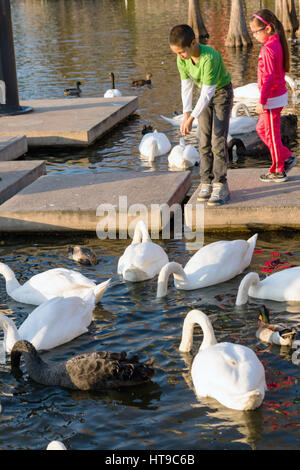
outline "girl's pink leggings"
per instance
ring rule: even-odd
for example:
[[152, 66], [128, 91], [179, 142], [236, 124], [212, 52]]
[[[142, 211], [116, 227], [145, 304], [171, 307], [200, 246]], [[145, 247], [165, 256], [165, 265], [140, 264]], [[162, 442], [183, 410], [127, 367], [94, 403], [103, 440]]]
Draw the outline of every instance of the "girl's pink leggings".
[[272, 164], [269, 170], [270, 173], [279, 172], [284, 172], [284, 164], [285, 160], [291, 156], [292, 152], [288, 148], [284, 146], [281, 139], [280, 126], [280, 118], [282, 107], [279, 108], [271, 109], [265, 109], [263, 113], [260, 114], [256, 128], [257, 132], [261, 139], [267, 146], [269, 148], [272, 160]]

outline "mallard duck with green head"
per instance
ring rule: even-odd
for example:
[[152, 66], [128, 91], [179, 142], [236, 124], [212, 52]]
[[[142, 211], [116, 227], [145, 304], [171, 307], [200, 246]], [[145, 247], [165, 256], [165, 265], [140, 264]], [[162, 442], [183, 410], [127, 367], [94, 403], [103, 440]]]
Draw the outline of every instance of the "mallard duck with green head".
[[256, 337], [262, 341], [269, 343], [273, 343], [278, 345], [291, 346], [293, 339], [296, 334], [296, 330], [289, 328], [282, 324], [270, 324], [270, 312], [264, 305], [260, 308], [259, 321], [259, 327], [256, 333]]

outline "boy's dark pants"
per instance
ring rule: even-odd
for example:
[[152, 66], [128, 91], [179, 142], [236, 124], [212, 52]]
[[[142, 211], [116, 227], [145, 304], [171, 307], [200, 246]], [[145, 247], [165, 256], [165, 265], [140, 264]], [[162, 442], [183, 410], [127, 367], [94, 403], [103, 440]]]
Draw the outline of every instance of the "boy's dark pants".
[[201, 183], [214, 183], [218, 182], [225, 183], [227, 179], [228, 156], [227, 139], [229, 127], [229, 123], [233, 102], [233, 88], [231, 82], [228, 85], [216, 91], [209, 104], [201, 114], [198, 120], [198, 125], [199, 149], [201, 157], [200, 162], [200, 179]]

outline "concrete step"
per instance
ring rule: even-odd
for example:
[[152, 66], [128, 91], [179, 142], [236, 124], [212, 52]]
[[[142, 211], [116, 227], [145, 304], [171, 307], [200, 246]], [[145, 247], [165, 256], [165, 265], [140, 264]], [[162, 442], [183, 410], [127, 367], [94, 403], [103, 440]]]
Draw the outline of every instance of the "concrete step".
[[91, 231], [100, 233], [106, 226], [112, 237], [118, 232], [127, 233], [128, 228], [133, 229], [138, 216], [147, 222], [149, 229], [154, 232], [159, 232], [168, 224], [173, 214], [167, 209], [174, 204], [180, 205], [192, 184], [190, 171], [177, 172], [147, 173], [137, 173], [130, 171], [116, 171], [109, 173], [96, 173], [67, 175], [58, 173], [43, 176], [25, 188], [9, 200], [0, 206], [0, 224], [2, 231], [14, 232], [27, 231]]
[[25, 135], [0, 135], [0, 161], [8, 161], [17, 159], [26, 153], [28, 149], [27, 140]]
[[104, 134], [126, 118], [138, 108], [138, 98], [135, 96], [128, 96], [109, 99], [103, 98], [69, 98], [49, 100], [31, 100], [19, 102], [23, 106], [29, 106], [33, 108], [33, 112], [12, 116], [1, 116], [1, 122], [0, 135], [13, 136], [20, 134], [26, 135], [29, 147], [48, 146], [55, 146], [60, 147], [69, 146], [87, 146], [92, 144]]
[[189, 200], [186, 206], [188, 207], [186, 224], [192, 231], [202, 230], [203, 227], [197, 227], [197, 221], [201, 220], [201, 212], [204, 208], [204, 231], [235, 231], [300, 229], [300, 167], [296, 165], [288, 174], [288, 181], [281, 183], [264, 183], [259, 180], [259, 176], [267, 172], [268, 168], [228, 169], [228, 182], [231, 194], [231, 200], [222, 206], [214, 207], [209, 206], [205, 203], [197, 202], [197, 197], [200, 190], [200, 185]]
[[[46, 174], [46, 166], [44, 161], [25, 161], [19, 160], [18, 162], [10, 161], [0, 162], [0, 204], [2, 204], [29, 185], [41, 176]], [[0, 223], [0, 230], [4, 229], [0, 221]]]

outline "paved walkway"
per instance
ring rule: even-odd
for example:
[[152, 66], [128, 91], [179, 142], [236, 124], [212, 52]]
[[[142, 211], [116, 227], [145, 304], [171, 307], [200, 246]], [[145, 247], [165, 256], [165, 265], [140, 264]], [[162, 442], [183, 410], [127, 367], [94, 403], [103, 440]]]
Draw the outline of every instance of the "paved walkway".
[[[300, 167], [295, 167], [288, 173], [289, 179], [283, 183], [264, 183], [259, 180], [259, 176], [268, 170], [261, 168], [233, 169], [228, 170], [228, 181], [231, 193], [231, 198], [230, 202], [222, 206], [216, 207], [210, 207], [204, 204], [204, 227], [205, 231], [235, 231], [254, 230], [258, 229], [263, 230], [269, 230], [300, 229]], [[190, 212], [190, 216], [186, 221], [187, 226], [193, 230], [196, 230], [196, 212], [203, 207], [203, 203], [197, 203], [197, 196], [200, 189], [200, 185], [188, 202]]]

